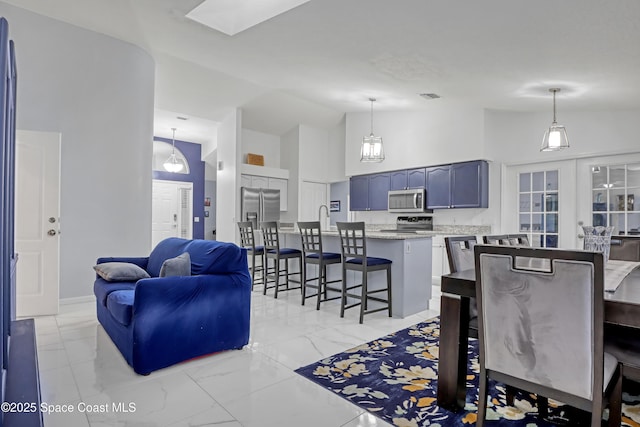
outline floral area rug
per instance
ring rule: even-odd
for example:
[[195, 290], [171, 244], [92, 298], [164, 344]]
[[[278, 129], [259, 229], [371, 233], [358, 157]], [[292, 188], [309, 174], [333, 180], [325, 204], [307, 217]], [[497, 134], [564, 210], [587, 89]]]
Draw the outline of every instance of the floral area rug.
[[[439, 338], [439, 318], [432, 319], [321, 360], [313, 364], [297, 369], [297, 373], [335, 393], [391, 424], [402, 427], [430, 426], [435, 427], [475, 425], [477, 417], [478, 383], [478, 340], [470, 340], [466, 406], [462, 412], [454, 413], [438, 407], [436, 403]], [[554, 401], [549, 402], [552, 423], [538, 419], [534, 395], [522, 392], [516, 394], [514, 407], [506, 406], [505, 386], [490, 380], [487, 413], [488, 425], [518, 427], [551, 426], [560, 424], [575, 426], [589, 423], [583, 415]], [[625, 392], [623, 398], [623, 426], [640, 426], [640, 389], [631, 393]]]

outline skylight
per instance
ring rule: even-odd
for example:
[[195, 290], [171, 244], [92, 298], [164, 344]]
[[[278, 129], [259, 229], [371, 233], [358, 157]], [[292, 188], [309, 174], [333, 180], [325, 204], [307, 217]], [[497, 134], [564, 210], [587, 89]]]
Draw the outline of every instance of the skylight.
[[206, 0], [186, 15], [186, 17], [221, 32], [231, 36], [270, 19], [292, 9], [309, 1], [310, 0]]

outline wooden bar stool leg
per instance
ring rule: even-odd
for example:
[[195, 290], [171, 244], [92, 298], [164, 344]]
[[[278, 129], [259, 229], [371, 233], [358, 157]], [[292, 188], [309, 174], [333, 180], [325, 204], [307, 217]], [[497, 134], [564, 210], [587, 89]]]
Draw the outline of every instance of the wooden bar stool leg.
[[302, 305], [304, 306], [305, 305], [306, 293], [306, 279], [307, 275], [306, 272], [307, 268], [307, 264], [305, 262], [302, 266], [301, 281]]
[[[265, 273], [263, 270], [263, 295], [266, 295], [267, 291], [267, 278]], [[268, 256], [267, 258], [265, 254], [264, 256], [264, 260], [266, 261], [267, 271], [268, 269]]]
[[256, 271], [255, 258], [255, 253], [256, 252], [252, 251], [252, 269], [251, 273], [252, 278], [251, 287], [251, 291], [255, 290], [254, 289], [255, 279]]
[[316, 310], [320, 310], [322, 291], [324, 289], [325, 300], [326, 298], [326, 278], [323, 279], [323, 277], [320, 273], [324, 270], [326, 273], [326, 265], [320, 264], [318, 266], [318, 284], [317, 295]]

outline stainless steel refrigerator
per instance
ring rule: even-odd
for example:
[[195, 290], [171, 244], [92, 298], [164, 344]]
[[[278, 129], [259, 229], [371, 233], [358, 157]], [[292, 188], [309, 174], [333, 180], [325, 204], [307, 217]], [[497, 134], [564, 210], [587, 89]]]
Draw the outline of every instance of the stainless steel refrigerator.
[[242, 221], [252, 221], [255, 229], [259, 228], [260, 222], [267, 221], [279, 221], [280, 217], [280, 190], [274, 189], [265, 189], [241, 187], [241, 211]]

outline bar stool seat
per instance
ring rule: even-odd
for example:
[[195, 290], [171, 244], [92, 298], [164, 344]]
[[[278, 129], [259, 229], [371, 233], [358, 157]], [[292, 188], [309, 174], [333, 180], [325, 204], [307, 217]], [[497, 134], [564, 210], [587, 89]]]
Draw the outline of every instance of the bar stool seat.
[[[279, 242], [278, 223], [275, 221], [263, 222], [260, 224], [262, 230], [264, 242], [265, 272], [266, 270], [263, 292], [266, 296], [267, 289], [274, 288], [274, 297], [277, 298], [279, 290], [286, 290], [301, 289], [302, 285], [295, 287], [290, 287], [290, 282], [298, 283], [302, 283], [302, 280], [298, 281], [289, 278], [293, 275], [298, 275], [302, 276], [302, 251], [292, 248], [281, 248]], [[289, 271], [289, 259], [298, 259], [299, 271], [294, 273]], [[285, 289], [281, 289], [280, 281], [280, 277], [285, 277]], [[269, 286], [269, 273], [274, 272], [272, 282], [274, 286]], [[274, 265], [271, 269], [268, 262], [270, 259], [274, 261]], [[284, 261], [284, 273], [280, 269], [281, 261]]]
[[[391, 260], [383, 258], [373, 257], [366, 257], [367, 264], [369, 267], [374, 266], [387, 264], [391, 264], [392, 262]], [[354, 259], [347, 260], [346, 263], [349, 264], [362, 264], [364, 260], [362, 259], [356, 258], [352, 258]]]
[[[261, 273], [262, 281], [264, 285], [265, 274], [264, 267], [265, 266], [264, 255], [265, 251], [263, 246], [255, 246], [255, 235], [252, 221], [237, 222], [240, 233], [241, 246], [247, 249], [248, 258], [251, 259], [251, 268], [250, 270], [252, 278], [252, 292], [256, 281], [256, 273]], [[256, 257], [259, 257], [261, 264], [256, 267]]]
[[[363, 323], [364, 315], [388, 309], [388, 315], [392, 318], [392, 284], [391, 271], [392, 261], [385, 258], [367, 256], [365, 226], [365, 222], [336, 222], [340, 237], [342, 254], [342, 284], [341, 317], [344, 317], [345, 310], [360, 305], [360, 312], [359, 323]], [[368, 282], [368, 272], [386, 270], [386, 287], [372, 290]], [[348, 286], [346, 274], [348, 270], [362, 272], [362, 283]], [[382, 302], [383, 306], [372, 309], [368, 309], [369, 301]], [[373, 295], [383, 292], [387, 293], [386, 298]], [[348, 297], [358, 301], [347, 305]], [[360, 287], [360, 293], [352, 292]]]
[[[320, 222], [315, 220], [314, 222], [298, 222], [298, 226], [300, 231], [303, 251], [302, 300], [302, 305], [304, 305], [307, 298], [316, 297], [316, 310], [320, 309], [321, 302], [333, 300], [341, 298], [341, 288], [334, 288], [327, 285], [334, 283], [342, 282], [338, 280], [327, 281], [327, 266], [341, 263], [341, 254], [330, 252], [324, 252], [322, 246], [322, 240]], [[310, 278], [307, 274], [307, 264], [318, 265], [318, 276]], [[307, 295], [307, 288], [315, 289], [316, 293], [311, 295]], [[332, 297], [328, 297], [328, 291], [336, 292], [336, 296]]]

